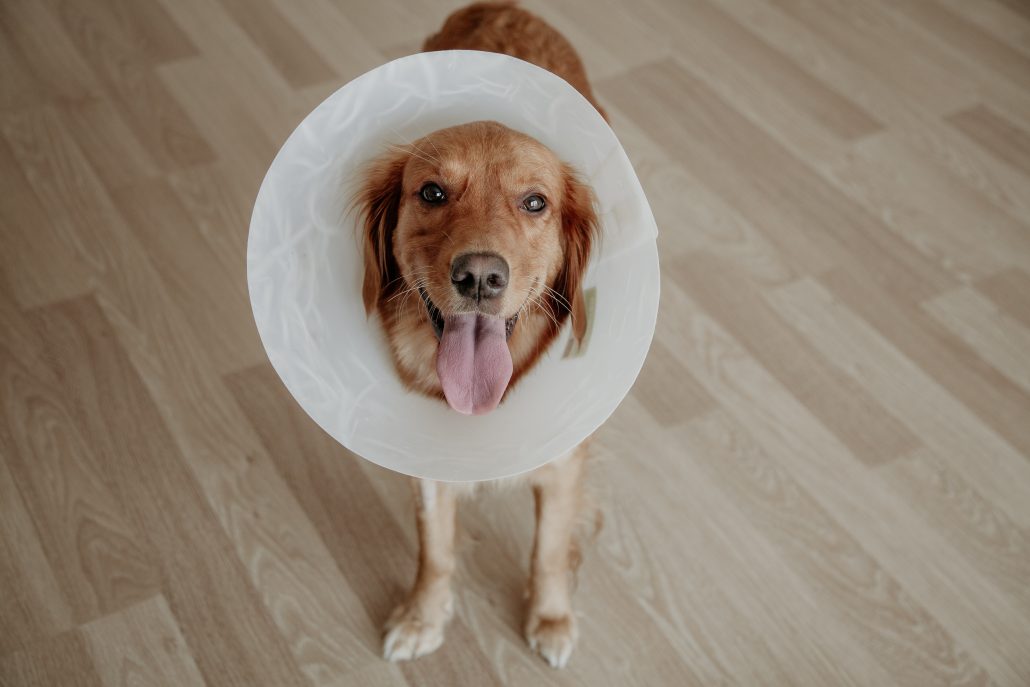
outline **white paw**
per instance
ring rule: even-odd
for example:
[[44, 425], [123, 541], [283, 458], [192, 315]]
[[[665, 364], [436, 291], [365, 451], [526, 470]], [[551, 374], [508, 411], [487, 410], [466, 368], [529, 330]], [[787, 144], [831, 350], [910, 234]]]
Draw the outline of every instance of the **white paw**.
[[563, 668], [568, 662], [578, 637], [578, 630], [574, 616], [570, 613], [557, 617], [543, 617], [531, 612], [526, 628], [526, 637], [531, 649], [540, 655], [552, 668]]
[[385, 626], [386, 632], [383, 644], [383, 655], [387, 660], [394, 661], [411, 660], [431, 653], [442, 645], [444, 638], [444, 628], [451, 614], [450, 603], [436, 610], [423, 608], [418, 605], [403, 604], [396, 608]]

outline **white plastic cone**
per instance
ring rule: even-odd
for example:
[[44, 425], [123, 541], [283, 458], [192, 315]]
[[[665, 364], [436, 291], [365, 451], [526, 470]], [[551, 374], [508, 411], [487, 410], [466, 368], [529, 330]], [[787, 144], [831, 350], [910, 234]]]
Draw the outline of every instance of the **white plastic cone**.
[[[589, 102], [562, 79], [527, 62], [490, 52], [447, 51], [411, 55], [376, 68], [339, 89], [307, 116], [282, 147], [266, 175], [255, 202], [248, 244], [248, 282], [255, 320], [270, 361], [299, 405], [325, 430], [348, 449], [377, 464], [408, 475], [444, 481], [474, 481], [503, 478], [531, 470], [565, 454], [600, 426], [618, 406], [638, 375], [653, 336], [659, 301], [659, 274], [655, 222], [636, 175], [616, 136]], [[465, 417], [441, 402], [406, 390], [396, 374], [377, 318], [366, 319], [361, 296], [363, 269], [355, 215], [347, 206], [366, 163], [393, 145], [407, 143], [439, 129], [477, 120], [494, 120], [534, 137], [576, 168], [596, 193], [602, 230], [583, 287], [596, 290], [589, 339], [581, 356], [563, 357], [570, 334], [568, 324], [549, 351], [492, 413]]]

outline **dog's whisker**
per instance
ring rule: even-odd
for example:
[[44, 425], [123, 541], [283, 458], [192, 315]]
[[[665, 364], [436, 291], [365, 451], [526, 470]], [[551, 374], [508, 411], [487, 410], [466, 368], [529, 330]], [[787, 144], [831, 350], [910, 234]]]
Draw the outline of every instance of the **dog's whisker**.
[[[426, 137], [425, 135], [425, 140], [427, 141], [433, 146], [437, 153], [437, 155], [442, 156], [442, 154], [439, 149], [432, 140], [431, 136], [427, 135]], [[438, 157], [437, 160], [439, 161]]]
[[396, 152], [403, 152], [414, 156], [430, 164], [435, 165], [439, 163], [423, 155], [422, 151], [416, 148], [413, 144], [402, 145], [386, 143], [387, 148]]
[[563, 304], [569, 311], [571, 313], [573, 308], [571, 304], [566, 297], [552, 288], [544, 284], [543, 287], [546, 291], [548, 293], [560, 301], [560, 304]]
[[[417, 150], [421, 153], [432, 159], [433, 162], [440, 163], [440, 161], [438, 158], [434, 158], [427, 152], [417, 146], [416, 142], [410, 141], [405, 145], [407, 145]], [[404, 138], [400, 131], [395, 128], [391, 126], [390, 128], [394, 134], [403, 140]], [[439, 155], [439, 151], [437, 148], [437, 152]], [[435, 149], [435, 143], [434, 146]]]
[[560, 322], [558, 318], [558, 314], [554, 312], [550, 304], [546, 302], [541, 299], [541, 303], [544, 305], [547, 314], [550, 319], [553, 323], [556, 331], [560, 329]]
[[[418, 146], [416, 142], [412, 141], [402, 144], [398, 144], [386, 143], [385, 145], [389, 148], [399, 152], [405, 152], [415, 156], [430, 164], [437, 165], [441, 164], [440, 160], [430, 154], [425, 150]], [[402, 139], [405, 138], [395, 128], [391, 127], [396, 136]]]
[[550, 320], [556, 330], [560, 329], [560, 325], [549, 305], [538, 296], [535, 296], [530, 299], [532, 305]]

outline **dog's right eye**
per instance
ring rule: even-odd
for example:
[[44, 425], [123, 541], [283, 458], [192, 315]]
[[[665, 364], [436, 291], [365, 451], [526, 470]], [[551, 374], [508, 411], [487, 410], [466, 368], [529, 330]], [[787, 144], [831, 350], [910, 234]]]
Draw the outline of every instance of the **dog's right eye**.
[[446, 195], [441, 187], [434, 183], [427, 183], [420, 189], [419, 196], [426, 202], [432, 204], [438, 204], [443, 203], [446, 199]]

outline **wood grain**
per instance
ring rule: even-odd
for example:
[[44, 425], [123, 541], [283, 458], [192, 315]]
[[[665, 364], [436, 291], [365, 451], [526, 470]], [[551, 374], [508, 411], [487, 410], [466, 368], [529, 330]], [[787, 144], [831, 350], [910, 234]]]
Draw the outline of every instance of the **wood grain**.
[[793, 284], [779, 289], [771, 296], [776, 310], [836, 365], [851, 372], [873, 395], [919, 436], [924, 444], [954, 462], [968, 479], [990, 494], [1004, 510], [1020, 513], [1030, 490], [1030, 464], [1020, 459], [1018, 452], [995, 434], [942, 389], [935, 381], [898, 352], [869, 325], [837, 303], [831, 294], [813, 280], [800, 280]]
[[0, 685], [19, 687], [50, 687], [54, 685], [73, 687], [104, 687], [97, 673], [85, 639], [78, 630], [71, 630], [0, 658]]
[[73, 628], [71, 613], [38, 537], [33, 523], [5, 463], [0, 460], [0, 522], [2, 545], [0, 549], [0, 576], [5, 592], [0, 599], [0, 655], [7, 655], [36, 641]]
[[1016, 126], [983, 104], [947, 117], [947, 121], [973, 140], [993, 154], [1019, 170], [1025, 174], [1030, 174], [1030, 133]]
[[906, 0], [892, 4], [891, 9], [903, 15], [922, 30], [967, 60], [981, 65], [989, 74], [1002, 76], [1010, 80], [1018, 87], [1025, 90], [1030, 84], [1030, 57], [996, 39], [975, 25], [938, 4], [923, 3], [918, 0]]
[[181, 634], [166, 600], [158, 595], [137, 604], [120, 613], [101, 618], [86, 625], [82, 631], [88, 644], [96, 671], [104, 687], [114, 687], [124, 685], [158, 686], [170, 684], [186, 687], [200, 687], [205, 683]]
[[[934, 294], [953, 281], [941, 270], [899, 242], [887, 240], [881, 224], [873, 215], [849, 201], [800, 159], [734, 109], [679, 63], [672, 60], [631, 72], [615, 80], [603, 82], [599, 91], [625, 110], [641, 99], [652, 99], [679, 113], [675, 119], [661, 116], [657, 108], [648, 122], [651, 135], [661, 139], [696, 171], [704, 167], [704, 181], [756, 223], [777, 222], [781, 230], [775, 233], [776, 249], [803, 263], [805, 271], [818, 272], [837, 262], [858, 261], [895, 292], [918, 298]], [[751, 182], [742, 187], [742, 177]]]
[[[785, 109], [796, 118], [801, 115], [812, 124], [845, 141], [852, 141], [882, 130], [882, 124], [830, 84], [813, 76], [801, 65], [765, 41], [759, 32], [750, 31], [733, 17], [709, 1], [691, 4], [673, 3], [658, 8], [686, 36], [681, 50], [692, 69], [705, 74], [709, 85], [727, 95], [731, 92], [726, 85], [739, 78], [741, 83], [736, 90], [748, 92], [748, 97], [757, 98], [759, 93], [769, 94], [761, 103], [761, 109], [754, 112], [767, 125], [776, 120], [775, 109]], [[792, 128], [796, 131], [802, 129], [795, 124]]]
[[221, 0], [234, 19], [268, 57], [271, 62], [293, 88], [300, 88], [332, 79], [336, 76], [332, 70], [311, 47], [302, 35], [292, 26], [289, 16], [281, 13], [267, 0], [259, 0], [255, 2], [244, 2], [240, 0]]
[[1030, 395], [1030, 371], [1025, 369], [1026, 354], [1030, 349], [1030, 330], [1017, 320], [1009, 316], [983, 296], [971, 289], [963, 288], [940, 296], [925, 303], [924, 307], [940, 322], [958, 338], [962, 340], [985, 361], [1012, 381]]
[[[878, 207], [884, 223], [900, 238], [930, 261], [955, 277], [957, 281], [966, 281], [1005, 270], [1016, 256], [1030, 249], [1030, 242], [1025, 225], [1016, 218], [998, 208], [986, 195], [962, 182], [945, 166], [925, 159], [909, 142], [891, 133], [863, 141], [846, 154], [825, 165], [824, 171], [844, 193], [865, 207]], [[937, 201], [931, 204], [924, 201], [928, 194], [937, 194]], [[970, 232], [970, 226], [980, 228], [979, 232]]]
[[1024, 421], [1030, 409], [1030, 397], [1013, 382], [987, 363], [961, 340], [957, 339], [920, 307], [892, 300], [886, 291], [860, 275], [843, 270], [834, 270], [820, 276], [819, 281], [856, 316], [867, 322], [897, 349], [963, 405], [1025, 456], [1030, 449], [1030, 426]]
[[[273, 680], [278, 684], [303, 684], [281, 635], [275, 632], [268, 614], [251, 615], [246, 627], [225, 621], [253, 601], [254, 592], [243, 580], [245, 576], [240, 561], [219, 555], [228, 545], [224, 531], [217, 527], [194, 479], [186, 471], [184, 463], [128, 357], [115, 342], [113, 330], [92, 297], [48, 307], [34, 314], [59, 374], [79, 400], [74, 418], [109, 458], [108, 472], [121, 497], [148, 535], [164, 573], [165, 590], [199, 667], [208, 679], [227, 684], [252, 684], [258, 680]], [[86, 358], [90, 366], [74, 366], [73, 360]], [[240, 657], [231, 662], [220, 662], [232, 655]]]
[[790, 564], [799, 568], [806, 579], [812, 580], [821, 602], [844, 617], [859, 639], [899, 684], [987, 684], [988, 676], [956, 643], [927, 611], [919, 606], [888, 573], [770, 458], [742, 430], [717, 414], [688, 426], [687, 447], [734, 496], [734, 500], [778, 547], [783, 547]]
[[60, 2], [56, 10], [63, 28], [83, 58], [117, 99], [128, 124], [135, 134], [152, 153], [164, 170], [212, 161], [215, 156], [206, 140], [201, 137], [193, 123], [157, 76], [143, 46], [134, 41], [132, 36], [123, 35], [119, 27], [106, 11], [89, 11], [75, 2]]
[[806, 338], [791, 329], [743, 279], [734, 278], [733, 267], [703, 253], [697, 253], [673, 265], [679, 284], [726, 328], [774, 377], [789, 385], [790, 380], [805, 379], [805, 386], [794, 385], [792, 392], [827, 428], [834, 432], [856, 457], [871, 465], [876, 465], [908, 453], [919, 445], [918, 439], [855, 381], [827, 363]]
[[1017, 267], [997, 273], [980, 281], [976, 285], [977, 290], [989, 297], [996, 306], [1012, 317], [1020, 321], [1025, 326], [1030, 327], [1030, 274], [1022, 268]]
[[594, 436], [575, 601], [582, 638], [567, 669], [554, 672], [528, 650], [521, 633], [533, 524], [532, 495], [519, 488], [489, 489], [460, 505], [455, 615], [441, 650], [412, 664], [380, 659], [381, 625], [416, 570], [416, 542], [408, 480], [353, 456], [321, 431], [293, 401], [268, 364], [251, 318], [245, 281], [247, 232], [254, 196], [276, 150], [309, 110], [351, 78], [417, 48], [461, 0], [309, 0], [6, 1], [0, 4], [0, 673], [2, 687], [69, 685], [562, 685], [1012, 685], [1030, 683], [1030, 275], [1030, 14], [1021, 0], [849, 0], [525, 1], [574, 43], [647, 194], [660, 228], [661, 304], [654, 346], [631, 394]]
[[982, 496], [969, 483], [929, 450], [921, 450], [895, 464], [881, 468], [893, 485], [905, 492], [906, 499], [924, 503], [923, 515], [936, 529], [948, 531], [954, 545], [972, 564], [997, 585], [1024, 611], [1030, 607], [1030, 591], [1024, 583], [1030, 573], [1030, 540], [1025, 532], [1003, 512]]

